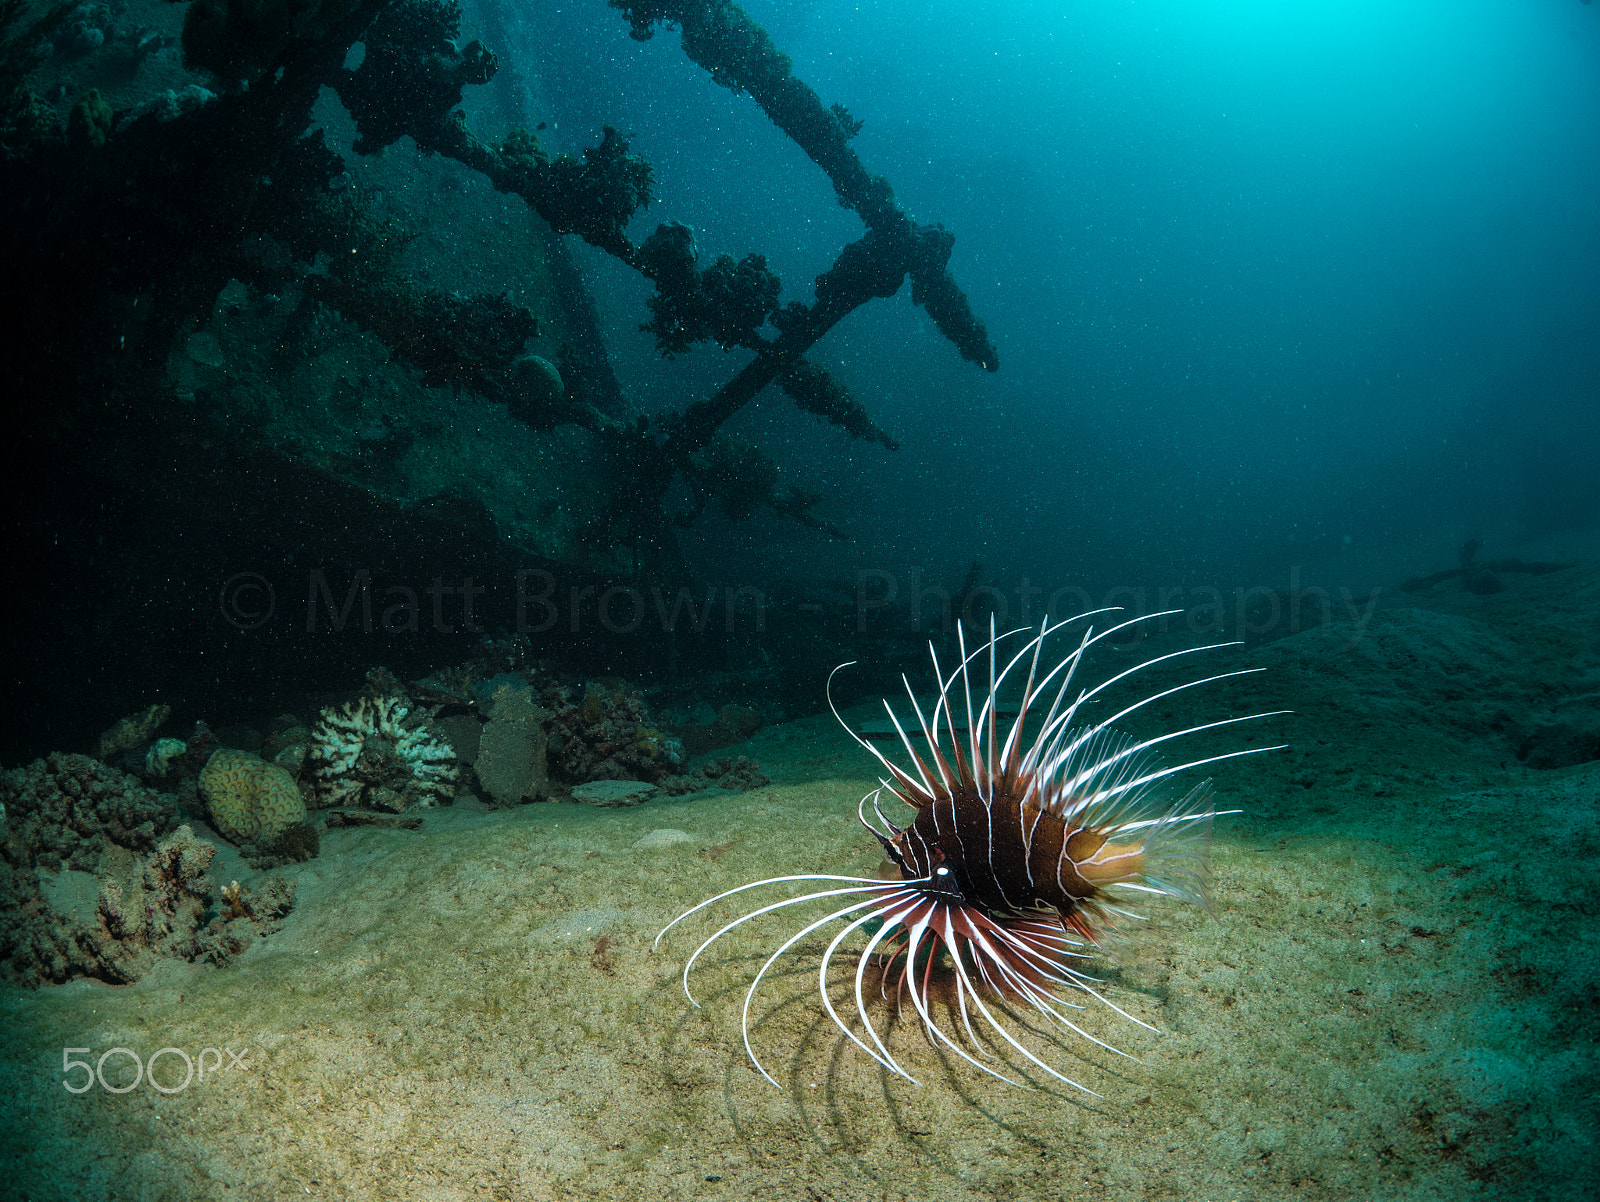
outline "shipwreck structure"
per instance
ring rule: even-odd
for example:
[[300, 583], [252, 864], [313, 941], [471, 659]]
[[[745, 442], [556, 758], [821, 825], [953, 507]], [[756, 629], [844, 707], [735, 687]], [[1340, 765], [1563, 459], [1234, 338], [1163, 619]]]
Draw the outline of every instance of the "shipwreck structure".
[[[21, 304], [2, 327], [4, 380], [23, 417], [7, 448], [18, 557], [42, 586], [15, 599], [9, 676], [47, 695], [64, 679], [99, 679], [103, 686], [269, 692], [286, 678], [431, 657], [439, 640], [478, 632], [488, 604], [473, 612], [474, 579], [516, 580], [516, 622], [566, 603], [552, 634], [573, 664], [615, 665], [620, 627], [597, 607], [619, 588], [661, 604], [699, 586], [672, 533], [714, 506], [737, 520], [764, 508], [834, 536], [844, 532], [813, 514], [819, 494], [786, 485], [771, 454], [723, 434], [727, 421], [770, 385], [851, 435], [894, 449], [894, 437], [807, 351], [858, 307], [906, 286], [964, 359], [993, 372], [999, 357], [948, 267], [953, 235], [912, 218], [850, 145], [861, 123], [808, 87], [767, 33], [730, 0], [611, 4], [636, 40], [678, 30], [684, 51], [718, 85], [746, 95], [815, 162], [864, 229], [813, 282], [811, 300], [779, 304], [783, 286], [759, 250], [702, 260], [693, 229], [668, 218], [637, 242], [629, 231], [652, 197], [652, 168], [614, 127], [595, 130], [583, 155], [548, 153], [534, 128], [486, 138], [468, 126], [461, 99], [500, 70], [495, 47], [463, 39], [458, 0], [325, 0], [317, 5], [190, 0], [168, 34], [90, 5], [0, 3], [0, 254]], [[378, 187], [360, 186], [326, 134], [331, 93], [358, 160], [410, 138], [422, 157], [515, 199], [535, 281], [474, 293], [432, 285], [407, 271], [407, 246], [418, 234]], [[617, 386], [591, 306], [561, 243], [576, 236], [650, 279], [643, 322], [664, 355], [707, 342], [743, 353], [723, 385], [660, 414], [639, 413]], [[727, 623], [624, 631], [632, 671], [714, 644], [734, 627]], [[453, 452], [480, 470], [451, 477], [438, 397], [478, 398], [482, 442]], [[74, 91], [76, 81], [115, 69], [128, 87]], [[372, 591], [411, 592], [394, 622]], [[322, 370], [336, 344], [347, 370]], [[254, 582], [249, 598], [227, 592], [238, 578]]]

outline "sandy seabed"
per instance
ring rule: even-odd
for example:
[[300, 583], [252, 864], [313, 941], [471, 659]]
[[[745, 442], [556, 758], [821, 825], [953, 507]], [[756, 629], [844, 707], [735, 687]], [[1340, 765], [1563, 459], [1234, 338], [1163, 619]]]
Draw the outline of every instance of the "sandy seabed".
[[[698, 1010], [679, 983], [684, 962], [726, 906], [650, 945], [662, 925], [701, 898], [748, 880], [807, 871], [871, 874], [881, 858], [855, 817], [871, 762], [831, 720], [816, 717], [765, 730], [740, 750], [761, 760], [772, 786], [611, 810], [540, 804], [502, 812], [431, 810], [419, 830], [330, 829], [319, 858], [295, 868], [299, 900], [285, 928], [222, 970], [169, 962], [135, 986], [73, 985], [0, 994], [0, 1195], [25, 1198], [1181, 1199], [1597, 1197], [1597, 762], [1536, 770], [1516, 758], [1518, 735], [1556, 714], [1580, 730], [1600, 695], [1600, 569], [1512, 581], [1507, 593], [1385, 602], [1364, 626], [1345, 618], [1243, 653], [1218, 653], [1268, 671], [1182, 697], [1150, 720], [1176, 725], [1287, 707], [1297, 712], [1260, 725], [1258, 741], [1290, 749], [1215, 768], [1214, 920], [1188, 906], [1159, 905], [1116, 963], [1100, 963], [1112, 1000], [1160, 1029], [1158, 1035], [1090, 1004], [1085, 1028], [1139, 1058], [1120, 1059], [1083, 1041], [1032, 1040], [1040, 1055], [1101, 1097], [1034, 1074], [1035, 1089], [1012, 1088], [941, 1052], [910, 1022], [873, 1010], [895, 1056], [922, 1082], [894, 1078], [848, 1042], [821, 1011], [815, 969], [824, 941], [809, 939], [768, 978], [753, 1012], [752, 1041], [781, 1090], [753, 1069], [739, 1038], [744, 988], [767, 953], [803, 923], [793, 910], [747, 925], [713, 947], [696, 970]], [[124, 1047], [145, 1060], [166, 1047], [201, 1058], [207, 1075], [167, 1094], [148, 1082], [73, 1095], [62, 1049], [81, 1060]], [[183, 1058], [158, 1057], [156, 1083], [183, 1080]], [[106, 1081], [131, 1080], [131, 1060], [117, 1053], [105, 1063]], [[212, 867], [225, 880], [248, 872], [230, 852]], [[658, 830], [682, 831], [687, 841], [639, 847]]]

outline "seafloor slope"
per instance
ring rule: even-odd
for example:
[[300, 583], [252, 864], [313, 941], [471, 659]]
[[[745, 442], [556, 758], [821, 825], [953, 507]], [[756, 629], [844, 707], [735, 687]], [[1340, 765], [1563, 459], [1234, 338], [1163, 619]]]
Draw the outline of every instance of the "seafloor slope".
[[[1087, 1023], [1143, 1060], [1136, 1064], [1070, 1044], [1054, 1060], [1105, 1096], [1011, 1089], [940, 1057], [910, 1025], [894, 1029], [890, 1044], [924, 1086], [888, 1078], [840, 1037], [816, 1006], [814, 949], [764, 993], [753, 1040], [786, 1089], [774, 1090], [751, 1069], [738, 1042], [742, 986], [788, 924], [752, 925], [719, 945], [698, 979], [703, 1011], [687, 1007], [677, 977], [700, 924], [649, 950], [662, 923], [704, 895], [759, 876], [798, 871], [871, 872], [878, 855], [853, 818], [869, 762], [828, 719], [766, 729], [751, 746], [774, 783], [751, 794], [704, 793], [621, 811], [543, 804], [490, 813], [430, 810], [420, 831], [328, 830], [320, 858], [296, 867], [299, 900], [285, 928], [223, 970], [168, 962], [135, 986], [74, 985], [3, 995], [3, 1148], [8, 1196], [158, 1198], [399, 1197], [844, 1199], [1586, 1197], [1595, 1191], [1596, 819], [1600, 801], [1600, 568], [1520, 579], [1489, 598], [1454, 592], [1384, 603], [1364, 626], [1346, 617], [1248, 652], [1266, 671], [1150, 716], [1170, 724], [1281, 706], [1298, 711], [1259, 734], [1293, 749], [1221, 766], [1218, 803], [1246, 810], [1217, 824], [1215, 918], [1170, 906], [1109, 973], [1115, 1000], [1163, 1029], [1155, 1036], [1091, 1010]], [[95, 1060], [113, 1048], [248, 1051], [180, 1091], [67, 1092], [62, 1057]], [[168, 1052], [158, 1079], [176, 1084], [182, 1063]], [[241, 861], [213, 872], [248, 879]]]

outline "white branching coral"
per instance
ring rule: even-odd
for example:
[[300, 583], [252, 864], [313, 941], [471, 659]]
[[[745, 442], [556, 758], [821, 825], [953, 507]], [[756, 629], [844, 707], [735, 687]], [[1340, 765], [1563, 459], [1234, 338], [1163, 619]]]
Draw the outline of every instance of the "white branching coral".
[[365, 698], [321, 711], [321, 719], [313, 733], [310, 767], [320, 806], [361, 805], [394, 811], [451, 801], [454, 795], [458, 772], [456, 753], [420, 719], [409, 721], [410, 708], [398, 697]]

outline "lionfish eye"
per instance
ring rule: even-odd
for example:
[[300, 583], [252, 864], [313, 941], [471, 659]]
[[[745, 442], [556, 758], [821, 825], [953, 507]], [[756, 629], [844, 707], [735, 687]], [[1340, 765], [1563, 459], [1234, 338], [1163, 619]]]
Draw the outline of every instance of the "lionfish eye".
[[936, 875], [940, 876], [944, 876], [948, 875], [950, 871], [948, 867], [944, 866], [941, 866], [936, 869]]

